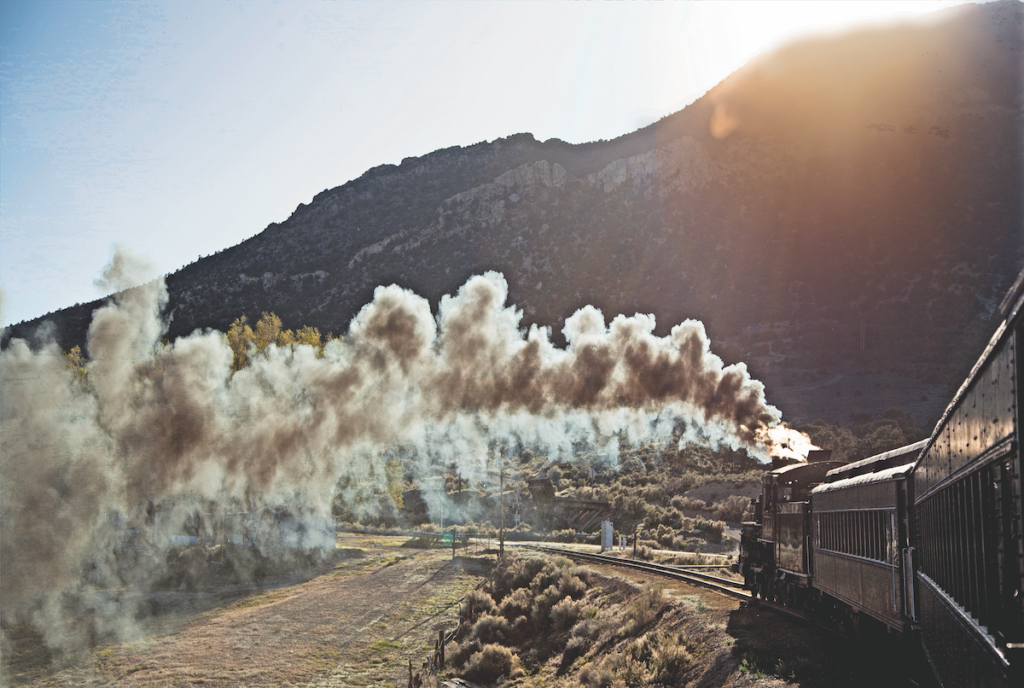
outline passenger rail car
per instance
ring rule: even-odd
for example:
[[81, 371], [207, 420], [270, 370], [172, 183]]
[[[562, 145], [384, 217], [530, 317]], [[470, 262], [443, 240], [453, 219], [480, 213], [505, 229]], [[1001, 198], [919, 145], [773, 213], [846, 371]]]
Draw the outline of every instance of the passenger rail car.
[[1024, 546], [1021, 521], [1021, 359], [1017, 354], [1024, 345], [1024, 271], [1000, 306], [1005, 318], [935, 428], [913, 471], [915, 491], [912, 513], [920, 557], [916, 569], [922, 645], [944, 685], [967, 686], [999, 685], [1010, 676], [1024, 686]]
[[857, 627], [863, 615], [873, 618], [897, 632], [904, 633], [914, 621], [913, 556], [907, 507], [911, 499], [913, 482], [908, 479], [913, 466], [912, 462], [927, 442], [922, 441], [881, 455], [830, 470], [823, 483], [813, 488], [810, 495], [812, 517], [814, 572], [814, 586], [829, 603], [833, 599], [841, 603], [830, 610], [843, 621]]
[[765, 475], [753, 522], [743, 524], [738, 570], [743, 573], [746, 587], [762, 597], [855, 627], [877, 624], [922, 650], [943, 688], [1024, 686], [1024, 529], [1022, 523], [1021, 425], [1024, 331], [1024, 271], [1000, 306], [1004, 320], [927, 440], [844, 466], [812, 455], [805, 464], [776, 465]]

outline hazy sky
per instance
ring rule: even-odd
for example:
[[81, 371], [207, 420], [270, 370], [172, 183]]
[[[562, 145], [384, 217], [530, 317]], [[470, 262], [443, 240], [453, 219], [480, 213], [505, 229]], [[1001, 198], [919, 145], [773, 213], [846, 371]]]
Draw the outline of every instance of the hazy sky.
[[656, 3], [469, 2], [37, 2], [4, 1], [0, 6], [0, 288], [4, 289], [3, 323], [17, 322], [102, 295], [93, 284], [116, 242], [129, 247], [167, 272], [260, 232], [268, 223], [285, 220], [297, 205], [380, 164], [522, 132], [576, 143], [620, 136], [686, 106], [756, 54], [796, 36], [906, 18], [960, 2], [716, 2]]

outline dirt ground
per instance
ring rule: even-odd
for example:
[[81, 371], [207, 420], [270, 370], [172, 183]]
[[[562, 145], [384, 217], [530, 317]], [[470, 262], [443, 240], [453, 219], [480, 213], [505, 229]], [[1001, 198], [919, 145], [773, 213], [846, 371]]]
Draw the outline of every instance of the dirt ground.
[[3, 685], [243, 686], [385, 686], [406, 684], [410, 659], [417, 669], [432, 650], [437, 629], [457, 626], [458, 600], [480, 583], [487, 570], [484, 556], [452, 558], [450, 551], [401, 548], [404, 539], [341, 536], [339, 546], [362, 551], [311, 580], [261, 591], [186, 617], [154, 619], [152, 635], [83, 652], [74, 657], [52, 658], [27, 648], [4, 660]]
[[[478, 552], [452, 559], [451, 551], [404, 548], [402, 538], [342, 536], [338, 543], [350, 555], [310, 579], [217, 600], [211, 595], [153, 619], [145, 635], [125, 642], [94, 647], [70, 657], [52, 657], [30, 637], [16, 638], [3, 659], [2, 685], [70, 686], [75, 685], [160, 686], [406, 686], [410, 662], [417, 671], [432, 651], [438, 630], [456, 628], [460, 598], [485, 581], [495, 557]], [[740, 606], [739, 601], [700, 588], [611, 567], [591, 566], [607, 586], [662, 584], [669, 606], [658, 622], [665, 632], [684, 632], [691, 641], [694, 666], [685, 685], [700, 688], [716, 686], [803, 687], [909, 686], [889, 653], [855, 645], [816, 630], [799, 621], [764, 608]], [[578, 659], [569, 672], [553, 663], [506, 683], [509, 687], [580, 686], [575, 674], [582, 668]]]

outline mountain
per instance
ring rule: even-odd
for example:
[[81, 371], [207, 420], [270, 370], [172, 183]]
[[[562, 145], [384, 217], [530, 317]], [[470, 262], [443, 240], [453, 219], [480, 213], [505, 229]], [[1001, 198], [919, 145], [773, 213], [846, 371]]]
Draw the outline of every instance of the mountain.
[[[715, 348], [728, 362], [745, 361], [789, 420], [846, 421], [853, 412], [875, 413], [899, 405], [925, 427], [933, 422], [978, 355], [998, 318], [998, 302], [1022, 265], [1021, 146], [1024, 7], [1014, 1], [958, 7], [931, 15], [926, 22], [858, 31], [844, 36], [802, 41], [754, 59], [690, 106], [645, 128], [614, 140], [575, 145], [521, 134], [373, 168], [354, 181], [318, 194], [289, 217], [236, 246], [200, 260], [168, 276], [170, 338], [204, 327], [225, 330], [236, 317], [274, 310], [289, 328], [307, 324], [339, 333], [380, 284], [398, 283], [436, 302], [473, 274], [492, 269], [506, 274], [512, 302], [524, 309], [524, 322], [551, 326], [559, 338], [563, 319], [588, 302], [607, 314], [654, 313], [661, 333], [686, 317], [704, 320]], [[3, 337], [30, 336], [46, 320], [63, 348], [82, 343], [95, 301], [8, 328]]]

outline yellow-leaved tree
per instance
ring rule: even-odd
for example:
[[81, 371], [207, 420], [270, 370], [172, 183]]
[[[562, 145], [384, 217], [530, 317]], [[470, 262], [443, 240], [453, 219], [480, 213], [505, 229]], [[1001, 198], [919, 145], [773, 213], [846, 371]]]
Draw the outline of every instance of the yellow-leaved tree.
[[71, 371], [79, 384], [85, 386], [88, 381], [88, 377], [85, 358], [81, 351], [80, 346], [76, 345], [70, 351], [65, 354], [65, 363], [69, 371]]
[[283, 329], [281, 319], [274, 313], [264, 312], [254, 329], [248, 325], [246, 317], [242, 316], [233, 322], [226, 336], [234, 356], [232, 370], [237, 371], [248, 366], [255, 355], [261, 355], [266, 359], [271, 343], [281, 348], [288, 347], [294, 350], [295, 346], [310, 346], [315, 349], [318, 357], [323, 357], [325, 346], [336, 338], [329, 332], [324, 338], [316, 327], [305, 326], [297, 332]]

